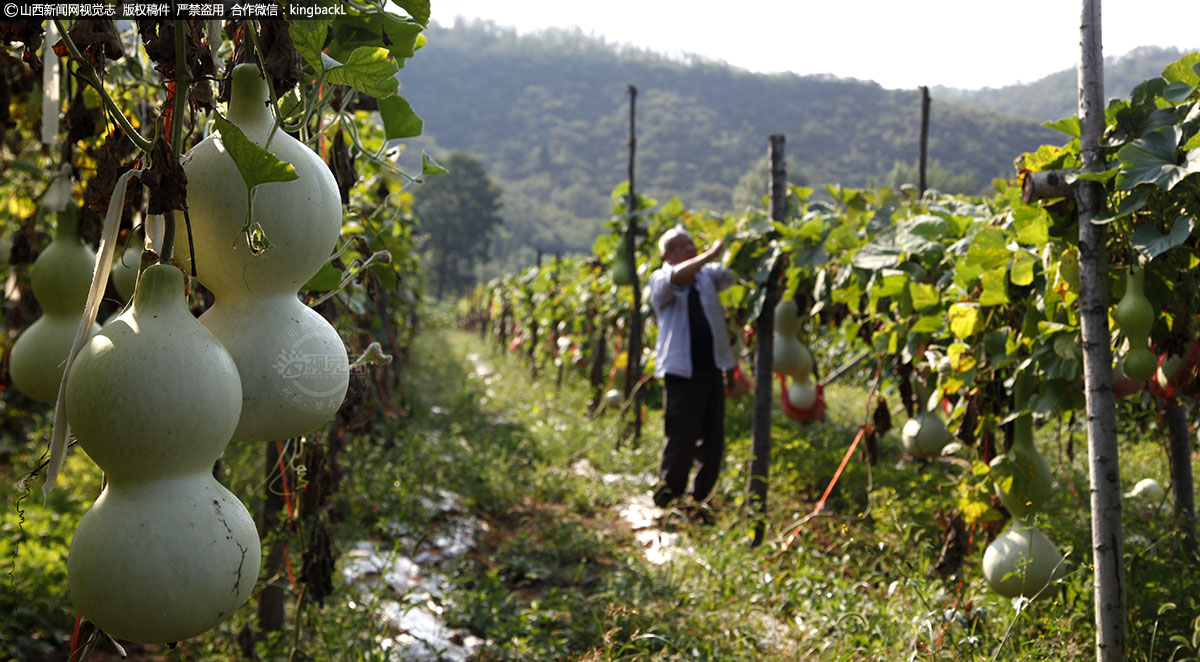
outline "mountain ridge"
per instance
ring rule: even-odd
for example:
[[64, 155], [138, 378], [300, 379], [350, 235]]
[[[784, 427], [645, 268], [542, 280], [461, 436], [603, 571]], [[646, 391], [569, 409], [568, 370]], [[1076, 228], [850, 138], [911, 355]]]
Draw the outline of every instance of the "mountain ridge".
[[[920, 96], [916, 90], [889, 90], [873, 82], [828, 75], [758, 74], [697, 56], [681, 60], [639, 48], [615, 45], [577, 31], [550, 30], [527, 36], [489, 22], [459, 21], [452, 26], [430, 25], [426, 47], [401, 73], [402, 91], [425, 121], [425, 136], [408, 143], [434, 155], [461, 150], [479, 158], [505, 193], [505, 227], [495, 240], [493, 272], [528, 265], [538, 247], [549, 254], [586, 251], [611, 215], [611, 191], [628, 178], [629, 84], [637, 85], [637, 191], [662, 201], [678, 196], [687, 206], [732, 212], [732, 192], [741, 177], [765, 156], [768, 134], [785, 134], [788, 157], [800, 166], [800, 179], [818, 187], [831, 182], [855, 187], [886, 182], [900, 164], [910, 166], [917, 160], [920, 128]], [[933, 184], [969, 181], [974, 193], [986, 189], [994, 177], [1011, 177], [1013, 157], [1047, 143], [1063, 143], [1063, 136], [1029, 117], [1011, 117], [996, 110], [995, 96], [934, 88], [929, 145]]]

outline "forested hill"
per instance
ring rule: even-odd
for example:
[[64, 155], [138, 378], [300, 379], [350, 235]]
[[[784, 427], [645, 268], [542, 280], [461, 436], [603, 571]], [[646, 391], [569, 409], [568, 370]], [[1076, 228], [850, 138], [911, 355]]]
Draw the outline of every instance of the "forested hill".
[[[1077, 71], [1071, 67], [1029, 83], [993, 88], [969, 90], [935, 87], [930, 94], [967, 105], [1042, 122], [1055, 120], [1075, 114], [1078, 102], [1077, 83]], [[1166, 66], [1182, 57], [1186, 52], [1177, 49], [1145, 46], [1121, 55], [1106, 57], [1104, 66], [1105, 90], [1106, 97], [1127, 97], [1133, 88], [1146, 79], [1158, 76]]]
[[[785, 133], [787, 154], [810, 184], [864, 185], [885, 180], [897, 162], [914, 163], [918, 155], [920, 100], [917, 90], [888, 90], [872, 82], [823, 76], [759, 75], [702, 59], [683, 62], [648, 52], [615, 46], [577, 31], [552, 31], [530, 37], [484, 22], [431, 25], [426, 46], [401, 74], [404, 94], [425, 121], [425, 137], [416, 144], [436, 156], [463, 150], [480, 159], [504, 192], [505, 229], [495, 249], [504, 266], [529, 264], [534, 247], [550, 252], [586, 250], [612, 211], [611, 189], [627, 179], [629, 84], [637, 85], [638, 191], [664, 202], [675, 195], [691, 207], [731, 211], [731, 194], [739, 179], [766, 153], [768, 134]], [[930, 157], [962, 186], [966, 174], [974, 190], [986, 188], [994, 177], [1011, 176], [1013, 157], [1047, 142], [1060, 143], [1064, 137], [1036, 123], [935, 98], [929, 140]]]

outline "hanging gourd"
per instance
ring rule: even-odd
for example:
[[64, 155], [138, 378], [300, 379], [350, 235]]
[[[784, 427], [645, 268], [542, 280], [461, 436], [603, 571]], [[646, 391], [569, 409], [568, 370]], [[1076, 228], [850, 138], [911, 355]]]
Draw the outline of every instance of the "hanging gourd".
[[1129, 351], [1124, 355], [1123, 368], [1126, 376], [1138, 382], [1147, 380], [1154, 376], [1158, 366], [1157, 358], [1149, 348], [1149, 336], [1155, 317], [1154, 309], [1144, 295], [1144, 272], [1140, 266], [1134, 265], [1127, 276], [1125, 294], [1119, 302], [1113, 315], [1115, 321], [1129, 342]]
[[[295, 168], [296, 180], [261, 184], [254, 188], [250, 224], [262, 231], [271, 246], [262, 252], [251, 246], [246, 233], [247, 203], [243, 178], [227, 151], [220, 132], [209, 136], [180, 159], [188, 179], [188, 196], [197, 279], [214, 294], [215, 304], [199, 318], [232, 354], [242, 380], [243, 410], [234, 441], [260, 441], [284, 439], [304, 434], [331, 420], [343, 400], [349, 381], [348, 356], [339, 334], [323, 317], [298, 301], [298, 289], [321, 269], [335, 246], [341, 227], [342, 210], [339, 191], [329, 167], [309, 148], [275, 127], [266, 85], [254, 64], [234, 68], [228, 118], [249, 140]], [[186, 268], [191, 260], [186, 242], [180, 242]]]
[[1039, 530], [1024, 521], [1014, 518], [1005, 531], [990, 544], [985, 551], [982, 562], [984, 578], [992, 589], [1001, 596], [1012, 598], [1020, 596], [1032, 599], [1051, 583], [1058, 580], [1065, 574], [1062, 555], [1054, 544]]
[[144, 241], [139, 233], [130, 233], [128, 243], [124, 251], [114, 261], [112, 271], [112, 279], [114, 287], [123, 300], [127, 302], [132, 298], [141, 264], [141, 257], [144, 250]]
[[1052, 479], [1048, 465], [1033, 443], [1032, 414], [1024, 414], [1015, 420], [1012, 445], [1007, 452], [994, 458], [990, 464], [996, 493], [1004, 506], [1015, 518], [1027, 519], [1040, 510], [1049, 499], [1052, 492]]
[[952, 441], [952, 436], [940, 416], [934, 411], [924, 411], [906, 422], [901, 431], [901, 438], [905, 451], [910, 455], [917, 458], [927, 459], [940, 456], [944, 448]]
[[237, 366], [213, 334], [194, 319], [185, 302], [183, 273], [172, 265], [154, 265], [142, 272], [132, 306], [105, 327], [80, 350], [67, 379], [66, 400], [69, 421], [81, 447], [105, 473], [108, 482], [75, 531], [68, 556], [68, 581], [73, 600], [86, 618], [115, 638], [145, 643], [168, 643], [199, 635], [230, 616], [249, 596], [259, 574], [261, 547], [253, 521], [245, 506], [213, 477], [211, 470], [236, 428], [242, 402]]
[[622, 287], [632, 285], [635, 270], [628, 257], [629, 249], [629, 245], [627, 235], [623, 233], [616, 247], [611, 272], [612, 279], [615, 284]]
[[790, 335], [794, 336], [800, 333], [802, 329], [802, 321], [799, 314], [799, 309], [797, 303], [792, 299], [784, 299], [777, 304], [774, 310], [774, 318], [775, 328], [777, 333]]
[[[93, 251], [81, 242], [78, 233], [78, 209], [71, 206], [59, 213], [55, 237], [34, 263], [31, 274], [32, 293], [42, 309], [42, 315], [18, 337], [12, 348], [9, 371], [14, 387], [30, 398], [53, 405], [57, 397], [66, 359], [80, 324], [96, 260]], [[100, 328], [94, 325], [93, 332]]]
[[953, 437], [934, 407], [929, 406], [929, 390], [919, 381], [914, 385], [917, 392], [917, 398], [921, 411], [915, 416], [906, 421], [901, 431], [901, 440], [906, 453], [915, 458], [929, 459], [941, 456], [943, 449], [952, 441]]

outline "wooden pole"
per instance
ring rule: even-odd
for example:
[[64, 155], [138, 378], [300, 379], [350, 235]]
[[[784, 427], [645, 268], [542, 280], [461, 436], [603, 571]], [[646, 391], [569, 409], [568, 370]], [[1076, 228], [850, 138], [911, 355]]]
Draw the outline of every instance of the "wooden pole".
[[927, 86], [920, 86], [921, 97], [922, 101], [921, 124], [919, 152], [919, 197], [923, 197], [927, 187], [926, 169], [927, 159], [927, 151], [931, 100]]
[[[1096, 182], [1078, 182], [1076, 190], [1079, 213], [1080, 306], [1091, 490], [1092, 543], [1097, 662], [1123, 662], [1127, 659], [1125, 575], [1123, 561], [1120, 478], [1115, 417], [1115, 397], [1113, 389], [1111, 340], [1108, 323], [1107, 259], [1104, 226], [1093, 223], [1093, 219], [1103, 208], [1103, 190]], [[1078, 72], [1082, 166], [1104, 162], [1099, 142], [1106, 125], [1103, 86], [1103, 62], [1100, 0], [1082, 0], [1081, 25], [1081, 54]]]
[[1197, 558], [1196, 524], [1191, 457], [1191, 436], [1188, 429], [1188, 410], [1175, 399], [1169, 399], [1165, 405], [1165, 419], [1168, 429], [1171, 484], [1176, 521], [1182, 532], [1180, 543], [1185, 556], [1193, 563]]
[[630, 316], [630, 330], [627, 351], [627, 365], [624, 392], [627, 401], [632, 394], [633, 400], [631, 408], [633, 419], [633, 440], [635, 447], [640, 439], [641, 429], [642, 391], [638, 387], [642, 374], [642, 364], [641, 360], [643, 323], [641, 311], [641, 298], [640, 285], [636, 267], [636, 243], [638, 232], [638, 206], [635, 191], [635, 160], [637, 143], [636, 136], [636, 109], [637, 87], [629, 84], [628, 89], [630, 97], [628, 178], [629, 184], [629, 221], [626, 231], [627, 259], [632, 271], [632, 290], [633, 304]]
[[[754, 520], [754, 535], [752, 546], [757, 547], [762, 543], [765, 531], [770, 457], [773, 389], [773, 353], [774, 309], [778, 298], [777, 283], [781, 258], [773, 268], [766, 284], [767, 293], [755, 325], [755, 382], [752, 427], [752, 453], [748, 491]], [[774, 134], [769, 137], [770, 187], [771, 219], [779, 221], [785, 220], [787, 199], [786, 184], [785, 139], [784, 135]]]

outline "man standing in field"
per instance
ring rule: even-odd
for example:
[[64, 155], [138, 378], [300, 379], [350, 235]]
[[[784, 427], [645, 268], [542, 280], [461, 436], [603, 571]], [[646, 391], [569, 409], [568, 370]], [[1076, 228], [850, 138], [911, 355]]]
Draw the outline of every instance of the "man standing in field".
[[717, 479], [724, 453], [724, 374], [735, 366], [726, 330], [725, 315], [717, 294], [735, 283], [729, 271], [714, 261], [723, 252], [724, 242], [720, 238], [699, 254], [692, 238], [683, 227], [678, 226], [662, 234], [658, 244], [665, 263], [650, 276], [649, 289], [659, 328], [656, 348], [655, 377], [664, 380], [664, 401], [665, 437], [659, 469], [659, 484], [654, 494], [655, 505], [664, 508], [688, 491], [688, 480], [693, 464], [699, 465], [690, 492], [696, 505], [702, 504], [708, 497]]

